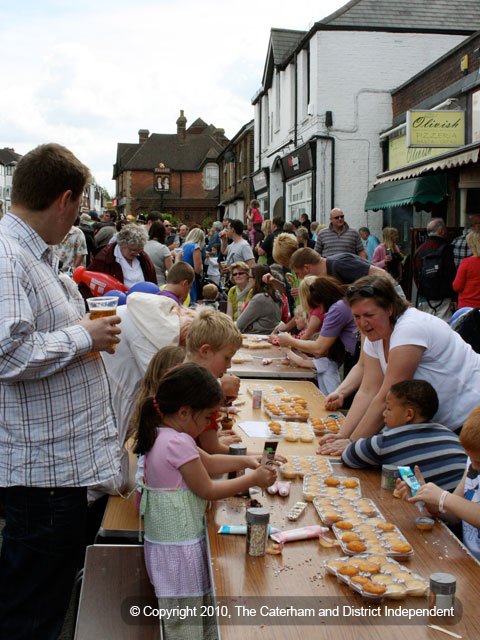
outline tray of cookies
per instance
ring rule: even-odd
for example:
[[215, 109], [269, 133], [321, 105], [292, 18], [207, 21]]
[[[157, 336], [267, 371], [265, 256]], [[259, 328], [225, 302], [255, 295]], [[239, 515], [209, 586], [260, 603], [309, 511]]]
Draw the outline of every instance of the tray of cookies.
[[288, 461], [279, 467], [279, 471], [284, 478], [293, 479], [298, 477], [303, 478], [308, 474], [327, 475], [332, 475], [332, 467], [330, 462], [326, 457], [314, 455], [316, 456], [291, 456]]
[[291, 396], [287, 394], [283, 395], [279, 394], [269, 393], [264, 395], [263, 407], [266, 414], [273, 420], [277, 420], [302, 422], [306, 422], [309, 417], [309, 412], [306, 408], [307, 402], [297, 396]]
[[366, 601], [380, 601], [384, 598], [395, 599], [402, 599], [408, 596], [422, 597], [427, 593], [428, 583], [423, 577], [404, 567], [394, 560], [383, 555], [374, 555], [366, 554], [349, 557], [341, 557], [325, 562], [327, 573], [335, 576], [340, 581], [346, 584], [353, 590], [361, 594]]
[[327, 526], [331, 526], [337, 522], [344, 520], [348, 520], [355, 525], [366, 522], [376, 524], [384, 519], [383, 515], [379, 512], [374, 502], [368, 498], [352, 499], [353, 498], [318, 497], [313, 500], [314, 506], [323, 524]]
[[402, 560], [408, 560], [414, 553], [413, 549], [396, 525], [385, 520], [374, 521], [370, 519], [358, 524], [349, 520], [341, 520], [332, 525], [332, 530], [339, 541], [342, 551], [348, 555], [354, 555], [360, 553], [376, 553]]
[[234, 364], [242, 364], [246, 362], [252, 362], [253, 360], [252, 356], [249, 354], [238, 351], [232, 358], [231, 362]]
[[311, 426], [306, 423], [302, 423], [274, 421], [271, 421], [267, 424], [274, 435], [282, 437], [289, 442], [313, 442], [314, 438], [314, 434]]
[[336, 500], [343, 498], [358, 499], [361, 495], [360, 482], [358, 478], [319, 474], [310, 474], [304, 477], [303, 488], [304, 500], [313, 501], [316, 497], [327, 498], [332, 498]]
[[269, 343], [266, 335], [248, 334], [243, 334], [242, 337], [242, 347], [250, 349], [259, 349], [270, 348], [271, 344]]
[[313, 428], [315, 435], [324, 435], [330, 433], [337, 433], [340, 429], [345, 419], [344, 415], [338, 414], [333, 414], [323, 418], [310, 418], [310, 422]]

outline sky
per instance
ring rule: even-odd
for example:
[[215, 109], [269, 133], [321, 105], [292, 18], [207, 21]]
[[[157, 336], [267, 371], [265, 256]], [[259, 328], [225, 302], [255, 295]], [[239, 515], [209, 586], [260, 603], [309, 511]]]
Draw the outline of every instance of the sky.
[[58, 0], [0, 0], [0, 41], [2, 45], [2, 86], [0, 92], [0, 148], [9, 147], [22, 154], [42, 143], [57, 142], [70, 148], [90, 169], [97, 182], [114, 195], [112, 172], [118, 142], [138, 142], [138, 129], [147, 129], [152, 133], [174, 133], [180, 110], [184, 110], [188, 126], [199, 117], [208, 123], [224, 129], [228, 138], [232, 138], [253, 116], [252, 98], [261, 86], [271, 27], [304, 30], [344, 5], [343, 0], [243, 0], [236, 9], [224, 0]]

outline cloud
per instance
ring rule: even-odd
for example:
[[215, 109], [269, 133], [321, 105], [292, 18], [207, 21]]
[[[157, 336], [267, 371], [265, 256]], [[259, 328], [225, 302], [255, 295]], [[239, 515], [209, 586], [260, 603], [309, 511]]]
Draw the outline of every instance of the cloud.
[[23, 153], [43, 142], [56, 141], [69, 147], [86, 163], [103, 186], [113, 193], [111, 174], [118, 142], [137, 142], [139, 128], [148, 128], [150, 132], [173, 133], [180, 108], [184, 110], [190, 124], [198, 117], [225, 129], [229, 138], [254, 116], [250, 100], [260, 86], [271, 27], [279, 27], [308, 30], [309, 24], [343, 5], [339, 0], [323, 1], [320, 15], [314, 15], [311, 0], [298, 0], [294, 6], [285, 0], [244, 1], [240, 7], [232, 9], [221, 0], [139, 0], [134, 4], [125, 0], [80, 0], [75, 3], [65, 0], [47, 0], [41, 3], [25, 0], [3, 8], [0, 30], [4, 55], [0, 101], [0, 147], [9, 146]]

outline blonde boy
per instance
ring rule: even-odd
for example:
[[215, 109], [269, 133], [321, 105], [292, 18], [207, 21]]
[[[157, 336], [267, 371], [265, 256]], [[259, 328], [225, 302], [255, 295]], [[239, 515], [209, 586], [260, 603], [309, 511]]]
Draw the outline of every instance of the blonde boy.
[[[242, 344], [242, 338], [240, 332], [230, 317], [223, 313], [208, 307], [202, 307], [198, 311], [188, 331], [186, 343], [186, 362], [195, 362], [203, 366], [219, 379], [225, 398], [230, 399], [237, 397], [240, 383], [239, 377], [224, 374], [231, 367], [231, 359]], [[216, 414], [212, 418], [210, 426], [198, 437], [202, 448], [209, 453], [228, 453], [228, 444], [241, 439], [233, 435], [228, 441], [224, 437], [220, 443], [217, 433]]]

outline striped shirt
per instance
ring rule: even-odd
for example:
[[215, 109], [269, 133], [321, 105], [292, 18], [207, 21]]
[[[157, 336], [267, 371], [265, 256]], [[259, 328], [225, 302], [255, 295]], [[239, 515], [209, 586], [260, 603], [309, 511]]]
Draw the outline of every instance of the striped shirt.
[[84, 303], [73, 281], [57, 271], [58, 260], [52, 250], [30, 226], [14, 215], [8, 213], [0, 222], [0, 448], [0, 486], [57, 487], [89, 486], [107, 480], [117, 474], [119, 469], [119, 447], [108, 382], [100, 354], [90, 352], [92, 343], [89, 333], [78, 324], [84, 313]]
[[348, 253], [357, 254], [365, 250], [363, 243], [358, 231], [352, 229], [345, 223], [344, 229], [340, 234], [334, 231], [332, 224], [318, 232], [315, 245], [315, 249], [321, 256], [326, 257], [341, 253]]
[[465, 469], [467, 457], [460, 443], [457, 435], [444, 426], [434, 423], [422, 423], [401, 426], [390, 429], [386, 428], [379, 434], [366, 438], [359, 439], [348, 446], [342, 454], [342, 462], [348, 466], [354, 468], [376, 467], [386, 464], [391, 464], [399, 466], [419, 466], [426, 482], [433, 482], [445, 490], [453, 491], [462, 479]]

